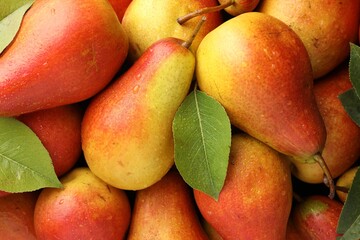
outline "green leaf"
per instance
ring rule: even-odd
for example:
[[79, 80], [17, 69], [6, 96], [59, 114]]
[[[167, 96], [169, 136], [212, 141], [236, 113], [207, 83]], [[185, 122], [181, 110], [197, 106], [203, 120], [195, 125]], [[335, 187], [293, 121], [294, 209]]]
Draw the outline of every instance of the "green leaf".
[[360, 215], [360, 210], [359, 206], [360, 200], [360, 171], [357, 171], [353, 180], [351, 187], [349, 191], [345, 202], [341, 213], [337, 228], [337, 233], [339, 234], [343, 234], [347, 231], [351, 231], [354, 230], [359, 229], [358, 226], [357, 227], [355, 223], [355, 229], [351, 229], [353, 224], [356, 222]]
[[23, 17], [26, 12], [33, 4], [34, 0], [23, 0], [19, 1], [11, 0], [1, 0], [0, 7], [0, 53], [9, 45], [17, 33], [20, 27]]
[[352, 88], [343, 93], [338, 96], [345, 110], [351, 119], [360, 127], [360, 100], [359, 98], [355, 92], [354, 88]]
[[0, 190], [8, 192], [22, 192], [38, 190], [38, 189], [46, 187], [55, 187], [60, 188], [62, 186], [56, 175], [48, 152], [34, 132], [24, 124], [14, 118], [0, 117]]
[[350, 80], [355, 90], [357, 96], [359, 97], [360, 95], [360, 51], [360, 47], [354, 44], [355, 43], [350, 43], [350, 55], [349, 68]]
[[344, 234], [340, 239], [341, 240], [356, 240], [360, 239], [360, 214], [356, 219], [354, 223], [351, 226]]
[[175, 164], [181, 175], [188, 185], [205, 193], [217, 200], [225, 181], [229, 157], [231, 141], [231, 127], [229, 119], [223, 107], [214, 99], [199, 90], [193, 90], [186, 98], [176, 113], [173, 123], [173, 130], [175, 149]]

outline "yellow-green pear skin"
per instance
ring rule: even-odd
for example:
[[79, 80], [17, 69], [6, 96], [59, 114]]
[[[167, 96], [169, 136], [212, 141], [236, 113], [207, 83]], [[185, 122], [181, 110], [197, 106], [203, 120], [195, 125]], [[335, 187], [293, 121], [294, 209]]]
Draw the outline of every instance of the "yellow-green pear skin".
[[90, 169], [100, 178], [109, 184], [118, 188], [128, 190], [136, 190], [143, 189], [153, 184], [162, 178], [174, 163], [174, 150], [172, 134], [172, 122], [176, 111], [188, 93], [194, 75], [195, 57], [189, 49], [181, 45], [183, 41], [173, 38], [167, 38], [158, 41], [148, 48], [140, 58], [124, 73], [90, 103], [85, 113], [82, 126], [82, 145], [85, 158]]
[[[177, 21], [176, 19], [196, 10], [206, 7], [210, 7], [218, 5], [217, 0], [183, 0], [179, 1], [167, 0], [132, 0], [132, 1], [126, 10], [122, 21], [122, 25], [129, 39], [129, 46], [128, 59], [132, 61], [136, 60], [150, 45], [161, 38], [170, 37], [174, 37], [182, 39], [187, 39], [192, 33], [200, 18], [198, 17], [192, 19], [181, 25]], [[189, 48], [194, 54], [199, 44], [205, 35], [223, 22], [221, 13], [216, 12], [205, 14], [207, 19], [196, 36], [193, 42]]]
[[310, 60], [304, 45], [294, 31], [281, 21], [271, 16], [257, 12], [248, 12], [232, 18], [222, 24], [207, 35], [200, 44], [196, 56], [197, 61], [196, 76], [200, 89], [216, 99], [223, 105], [233, 125], [265, 143], [284, 154], [297, 157], [302, 159], [308, 158], [321, 151], [325, 143], [326, 133], [324, 123], [316, 103], [313, 91], [313, 78]]

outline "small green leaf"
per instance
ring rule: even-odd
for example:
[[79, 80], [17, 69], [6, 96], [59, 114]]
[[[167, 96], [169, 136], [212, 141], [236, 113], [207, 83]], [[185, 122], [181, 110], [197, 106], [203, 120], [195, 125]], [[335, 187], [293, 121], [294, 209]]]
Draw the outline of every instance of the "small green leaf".
[[359, 97], [360, 95], [360, 51], [360, 47], [354, 44], [355, 43], [350, 43], [350, 53], [349, 70], [350, 80], [355, 90], [357, 96]]
[[19, 1], [7, 0], [1, 0], [0, 9], [0, 53], [10, 44], [17, 33], [20, 27], [23, 17], [26, 12], [33, 4], [34, 0]]
[[351, 119], [360, 127], [360, 100], [359, 98], [355, 92], [354, 88], [352, 88], [343, 93], [338, 96], [345, 110]]
[[24, 124], [14, 118], [0, 117], [0, 190], [8, 192], [22, 192], [38, 190], [38, 189], [46, 187], [55, 187], [60, 188], [62, 186], [54, 170], [51, 159], [48, 152], [34, 132]]
[[[337, 228], [337, 233], [340, 234], [344, 234], [346, 231], [351, 230], [351, 226], [356, 222], [360, 215], [360, 210], [359, 206], [360, 200], [360, 171], [357, 171], [353, 180], [351, 187], [349, 191], [341, 213]], [[358, 229], [359, 225], [356, 229]]]
[[197, 189], [207, 194], [217, 200], [225, 180], [229, 157], [231, 141], [231, 127], [229, 119], [223, 107], [214, 99], [199, 90], [193, 90], [186, 98], [176, 113], [173, 123], [173, 130], [175, 149], [175, 164], [183, 178], [192, 188]]

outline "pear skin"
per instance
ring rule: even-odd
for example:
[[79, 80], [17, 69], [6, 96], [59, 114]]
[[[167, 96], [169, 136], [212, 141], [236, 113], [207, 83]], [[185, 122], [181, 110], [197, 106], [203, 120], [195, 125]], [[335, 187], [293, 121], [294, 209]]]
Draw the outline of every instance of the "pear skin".
[[195, 65], [195, 57], [189, 49], [181, 45], [183, 41], [173, 38], [166, 38], [156, 42], [123, 74], [99, 95], [92, 100], [85, 112], [82, 127], [82, 147], [87, 164], [95, 174], [109, 184], [121, 189], [132, 190], [138, 190], [148, 187], [158, 181], [164, 176], [174, 163], [174, 150], [172, 132], [172, 122], [178, 108], [187, 95], [193, 78]]
[[38, 196], [38, 190], [33, 192], [15, 193], [0, 197], [0, 225], [1, 239], [18, 240], [37, 240], [34, 227], [34, 220], [33, 215]]
[[287, 224], [292, 205], [292, 186], [290, 166], [288, 161], [279, 153], [265, 144], [246, 134], [233, 134], [228, 170], [225, 183], [217, 201], [208, 195], [198, 190], [194, 190], [195, 200], [200, 212], [204, 218], [215, 230], [223, 239], [231, 240], [252, 239], [276, 240], [285, 239]]
[[86, 167], [79, 167], [74, 169], [60, 178], [63, 188], [58, 189], [52, 188], [48, 188], [42, 189], [35, 206], [34, 215], [34, 223], [36, 235], [38, 240], [53, 240], [64, 239], [68, 240], [91, 239], [100, 239], [107, 240], [124, 239], [130, 223], [131, 213], [131, 209], [129, 199], [125, 191], [110, 186], [97, 177]]
[[[344, 92], [352, 88], [352, 85], [349, 78], [348, 64], [341, 64], [338, 68], [315, 82], [314, 87], [314, 92], [317, 104], [325, 124], [327, 135], [326, 141], [322, 153], [323, 158], [331, 173], [333, 178], [337, 178], [355, 163], [360, 157], [360, 129], [350, 117], [344, 108], [338, 96]], [[309, 183], [322, 183], [324, 174], [320, 166], [316, 164], [306, 164], [302, 161], [291, 161], [295, 164], [292, 170], [294, 176], [303, 181]]]
[[[133, 62], [153, 43], [163, 38], [169, 37], [173, 37], [181, 39], [187, 39], [192, 32], [197, 23], [199, 18], [193, 19], [182, 25], [178, 24], [177, 18], [196, 10], [206, 7], [214, 6], [218, 5], [217, 0], [184, 0], [180, 1], [164, 0], [157, 1], [153, 0], [132, 0], [132, 1], [125, 12], [122, 22], [124, 28], [129, 39], [129, 52], [128, 60]], [[223, 22], [220, 12], [213, 12], [215, 13], [206, 14], [206, 22], [204, 23], [189, 49], [195, 54], [197, 47], [205, 35]]]
[[205, 36], [198, 49], [196, 56], [197, 61], [196, 76], [200, 89], [216, 99], [223, 105], [233, 125], [272, 147], [281, 153], [303, 159], [307, 159], [320, 152], [325, 144], [326, 132], [323, 120], [318, 109], [313, 91], [313, 82], [312, 71], [309, 57], [304, 45], [294, 31], [278, 19], [263, 13], [255, 12], [248, 12], [232, 18], [225, 22]]
[[352, 0], [336, 0], [330, 1], [316, 0], [310, 1], [294, 0], [262, 0], [258, 7], [258, 11], [271, 15], [279, 19], [291, 27], [298, 35], [302, 40], [310, 56], [314, 77], [316, 79], [325, 75], [334, 69], [349, 56], [350, 51], [349, 42], [357, 43], [358, 39], [358, 34], [360, 10], [360, 2]]
[[359, 168], [359, 166], [357, 165], [352, 167], [351, 167], [345, 171], [342, 175], [339, 176], [336, 182], [337, 189], [336, 193], [340, 201], [344, 203], [345, 202], [347, 197], [348, 191], [344, 191], [339, 189], [341, 188], [349, 190], [351, 188], [355, 175], [357, 172]]
[[113, 9], [107, 0], [85, 0], [80, 3], [72, 0], [37, 0], [26, 13], [16, 37], [0, 56], [0, 116], [14, 116], [39, 110], [82, 101], [93, 96], [105, 87], [113, 78], [124, 62], [128, 52], [128, 39]]
[[67, 172], [71, 170], [76, 163], [80, 158], [82, 153], [81, 142], [81, 124], [83, 115], [83, 111], [78, 104], [71, 104], [37, 111], [21, 115], [16, 118], [28, 126], [39, 138], [51, 157], [55, 172], [58, 177], [62, 176]]
[[295, 227], [300, 233], [303, 237], [300, 239], [319, 240], [323, 240], [336, 239], [337, 236], [339, 236], [336, 232], [337, 225], [343, 206], [343, 204], [337, 200], [331, 199], [326, 196], [320, 195], [310, 195], [300, 202], [298, 202], [293, 206], [293, 210], [290, 217]]
[[136, 193], [131, 222], [127, 240], [150, 240], [154, 239], [161, 240], [166, 240], [170, 239], [175, 240], [191, 239], [202, 240], [207, 240], [208, 238], [201, 224], [197, 214], [196, 207], [193, 197], [192, 190], [184, 181], [176, 169], [171, 169], [162, 179], [153, 185], [145, 189], [139, 190]]

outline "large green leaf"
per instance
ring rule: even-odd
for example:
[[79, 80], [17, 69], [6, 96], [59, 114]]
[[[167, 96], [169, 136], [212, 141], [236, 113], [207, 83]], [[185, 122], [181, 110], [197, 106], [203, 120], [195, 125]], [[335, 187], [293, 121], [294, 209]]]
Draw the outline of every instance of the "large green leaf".
[[24, 124], [14, 118], [0, 117], [0, 190], [8, 192], [23, 192], [37, 190], [46, 187], [62, 187], [62, 186], [56, 175], [51, 159], [48, 152], [34, 132]]
[[0, 54], [12, 41], [19, 29], [24, 15], [26, 11], [30, 8], [34, 1], [35, 0], [1, 0], [0, 3]]
[[[357, 171], [353, 180], [351, 187], [349, 191], [341, 213], [337, 228], [337, 233], [342, 234], [343, 234], [348, 231], [357, 231], [359, 234], [360, 230], [359, 225], [353, 223], [357, 222], [360, 215], [360, 206], [359, 208], [360, 200], [360, 171]], [[349, 239], [351, 238], [347, 238], [345, 239]]]
[[350, 227], [344, 234], [340, 239], [341, 240], [359, 240], [360, 238], [360, 214], [355, 221]]
[[351, 119], [360, 127], [360, 100], [355, 91], [354, 88], [351, 88], [351, 89], [339, 95], [339, 98], [345, 110]]
[[192, 188], [197, 189], [217, 199], [225, 181], [229, 157], [231, 141], [231, 127], [229, 119], [223, 107], [214, 99], [199, 90], [194, 90], [186, 98], [176, 113], [173, 123], [173, 130], [175, 149], [175, 164], [183, 178]]
[[353, 86], [358, 97], [360, 96], [360, 47], [352, 43], [350, 43], [350, 55], [349, 68], [350, 80]]

